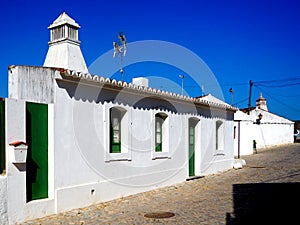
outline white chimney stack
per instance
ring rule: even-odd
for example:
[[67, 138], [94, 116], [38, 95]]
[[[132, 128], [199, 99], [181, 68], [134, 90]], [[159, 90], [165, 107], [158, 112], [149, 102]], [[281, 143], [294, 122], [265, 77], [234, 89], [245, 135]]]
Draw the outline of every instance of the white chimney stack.
[[138, 78], [133, 78], [132, 81], [133, 84], [139, 86], [149, 87], [149, 86], [148, 82], [149, 83], [147, 78], [143, 77], [136, 77]]
[[69, 69], [74, 70], [81, 72], [87, 73], [88, 71], [85, 61], [80, 48], [80, 42], [78, 39], [78, 30], [80, 27], [77, 23], [64, 12], [47, 28], [50, 30], [50, 36], [49, 47], [44, 64], [45, 67], [52, 67]]

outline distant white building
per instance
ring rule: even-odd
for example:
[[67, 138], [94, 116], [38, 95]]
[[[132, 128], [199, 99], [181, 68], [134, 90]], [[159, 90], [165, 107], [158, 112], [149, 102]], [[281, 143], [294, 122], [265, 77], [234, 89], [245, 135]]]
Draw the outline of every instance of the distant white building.
[[[203, 176], [232, 168], [234, 163], [234, 114], [237, 109], [210, 95], [199, 98], [194, 98], [150, 88], [146, 78], [139, 78], [130, 83], [113, 80], [88, 73], [85, 62], [79, 47], [78, 32], [79, 25], [64, 12], [50, 27], [51, 39], [47, 56], [43, 67], [29, 66], [9, 66], [9, 98], [0, 101], [0, 154], [1, 158], [0, 193], [0, 224], [10, 224], [61, 212], [176, 183], [199, 176]], [[21, 158], [27, 151], [27, 158]]]
[[253, 154], [254, 147], [258, 148], [265, 148], [278, 145], [287, 144], [293, 143], [294, 122], [270, 112], [268, 110], [266, 100], [260, 93], [260, 97], [256, 101], [256, 106], [249, 109], [244, 109], [235, 113], [234, 118], [234, 136], [235, 156], [246, 155]]
[[253, 154], [253, 139], [254, 141], [253, 131], [255, 127], [251, 118], [249, 115], [241, 111], [237, 111], [234, 116], [234, 154], [237, 158], [238, 157], [242, 155], [248, 155]]

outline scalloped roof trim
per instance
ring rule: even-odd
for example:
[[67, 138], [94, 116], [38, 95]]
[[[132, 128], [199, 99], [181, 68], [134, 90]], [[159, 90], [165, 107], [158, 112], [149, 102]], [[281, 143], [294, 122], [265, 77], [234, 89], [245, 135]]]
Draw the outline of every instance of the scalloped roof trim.
[[68, 70], [61, 70], [60, 73], [66, 76], [76, 78], [83, 79], [89, 81], [105, 84], [107, 84], [118, 87], [122, 87], [127, 89], [136, 90], [142, 92], [153, 94], [164, 97], [167, 97], [184, 101], [192, 102], [204, 105], [212, 106], [214, 107], [232, 110], [237, 111], [238, 109], [209, 94], [209, 97], [203, 96], [205, 97], [196, 98], [188, 96], [182, 95], [172, 92], [164, 91], [162, 90], [149, 87], [139, 86], [135, 84], [118, 81], [117, 80], [103, 77], [104, 76], [93, 75], [89, 73], [84, 73], [72, 70], [66, 69]]

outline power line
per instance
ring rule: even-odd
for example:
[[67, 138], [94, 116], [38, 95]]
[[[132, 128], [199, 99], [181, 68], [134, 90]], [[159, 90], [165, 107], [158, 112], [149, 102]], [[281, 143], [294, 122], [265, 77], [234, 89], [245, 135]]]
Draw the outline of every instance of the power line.
[[288, 84], [274, 85], [259, 84], [257, 84], [256, 82], [252, 85], [255, 86], [270, 87], [274, 87], [272, 88], [277, 87], [284, 87], [293, 86], [300, 85], [300, 83], [292, 83]]
[[288, 78], [275, 80], [269, 80], [261, 81], [253, 82], [254, 84], [259, 85], [265, 83], [272, 83], [285, 82], [289, 82], [293, 81], [300, 80], [300, 77], [292, 77]]
[[220, 84], [220, 86], [227, 87], [235, 86], [239, 86], [248, 85], [248, 83], [238, 83], [234, 84]]
[[300, 112], [300, 109], [298, 108], [296, 108], [281, 101], [274, 97], [264, 90], [263, 90], [257, 86], [255, 87], [265, 94], [274, 100], [282, 105], [291, 109], [295, 111]]
[[238, 101], [234, 104], [236, 105], [246, 102], [248, 99], [248, 97], [246, 98]]
[[300, 97], [300, 94], [292, 95], [286, 95], [280, 94], [270, 93], [273, 94], [279, 97], [290, 98]]

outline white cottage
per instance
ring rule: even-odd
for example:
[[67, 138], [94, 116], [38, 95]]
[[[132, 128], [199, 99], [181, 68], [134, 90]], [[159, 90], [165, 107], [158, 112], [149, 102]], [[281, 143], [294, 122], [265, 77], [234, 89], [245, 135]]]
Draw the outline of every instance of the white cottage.
[[[47, 56], [43, 67], [31, 66], [9, 66], [9, 98], [0, 100], [1, 143], [0, 210], [0, 224], [10, 224], [61, 212], [165, 186], [232, 168], [234, 163], [234, 144], [233, 133], [235, 108], [210, 95], [199, 98], [193, 98], [150, 88], [146, 78], [135, 79], [132, 83], [126, 83], [99, 76], [89, 74], [79, 46], [78, 33], [79, 25], [64, 12], [49, 28], [51, 32], [51, 39]], [[16, 161], [16, 153], [27, 154], [26, 160]]]
[[248, 108], [237, 111], [234, 116], [234, 150], [235, 148], [234, 154], [238, 157], [242, 155], [247, 155], [251, 154], [256, 153], [255, 149], [264, 148], [279, 145], [286, 144], [290, 144], [294, 142], [293, 138], [294, 126], [294, 122], [282, 117], [268, 111], [266, 100], [261, 93], [259, 98], [256, 101], [256, 106], [249, 109]]

